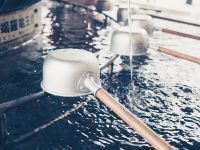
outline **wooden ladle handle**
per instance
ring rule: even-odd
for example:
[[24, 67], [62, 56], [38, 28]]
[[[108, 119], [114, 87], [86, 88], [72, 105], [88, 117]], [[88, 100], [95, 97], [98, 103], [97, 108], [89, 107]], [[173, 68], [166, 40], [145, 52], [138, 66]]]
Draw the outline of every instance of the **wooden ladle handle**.
[[102, 102], [114, 112], [123, 120], [134, 130], [140, 135], [156, 149], [159, 150], [171, 150], [174, 148], [166, 142], [160, 137], [150, 128], [146, 125], [139, 119], [134, 115], [126, 108], [121, 104], [117, 101], [109, 94], [104, 90], [101, 88], [98, 90], [97, 90], [96, 94], [95, 94], [98, 99]]

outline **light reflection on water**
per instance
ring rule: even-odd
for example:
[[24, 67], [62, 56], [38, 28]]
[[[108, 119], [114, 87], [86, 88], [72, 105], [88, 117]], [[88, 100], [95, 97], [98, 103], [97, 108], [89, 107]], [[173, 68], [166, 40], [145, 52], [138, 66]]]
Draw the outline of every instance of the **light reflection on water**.
[[[102, 72], [101, 76], [103, 87], [107, 90], [131, 111], [145, 122], [159, 134], [177, 148], [182, 149], [200, 149], [200, 104], [199, 100], [200, 94], [200, 67], [196, 64], [159, 53], [154, 50], [149, 50], [148, 55], [133, 58], [133, 81], [131, 82], [130, 76], [129, 57], [121, 57], [116, 60], [114, 66], [113, 75], [108, 75], [107, 69]], [[110, 110], [105, 106], [97, 101], [93, 96], [86, 96], [79, 98], [63, 98], [49, 95], [49, 96], [32, 103], [15, 109], [7, 113], [8, 121], [8, 128], [12, 139], [33, 129], [51, 120], [67, 110], [73, 107], [73, 104], [82, 102], [86, 99], [94, 99], [89, 104], [58, 123], [54, 125], [32, 138], [12, 148], [17, 150], [32, 149], [45, 150], [50, 149], [54, 150], [73, 149], [118, 149], [122, 150], [135, 149], [149, 149], [150, 147], [145, 141], [134, 132]], [[107, 51], [110, 37], [112, 31], [111, 27], [105, 28], [90, 18], [81, 16], [69, 8], [57, 5], [54, 10], [50, 3], [43, 7], [44, 12], [43, 21], [46, 25], [41, 36], [34, 41], [2, 57], [0, 64], [1, 69], [0, 84], [0, 93], [6, 93], [0, 95], [1, 101], [20, 97], [34, 92], [40, 90], [41, 72], [43, 59], [49, 52], [58, 48], [82, 48], [96, 53], [100, 62], [105, 62], [112, 54]], [[155, 33], [153, 39], [158, 44], [167, 46], [179, 50], [190, 49], [189, 53], [197, 56], [199, 52], [195, 52], [200, 48], [199, 42], [162, 33]], [[133, 91], [131, 87], [134, 82], [135, 87]], [[156, 20], [159, 24], [163, 21]], [[184, 42], [193, 43], [195, 44], [187, 44]]]

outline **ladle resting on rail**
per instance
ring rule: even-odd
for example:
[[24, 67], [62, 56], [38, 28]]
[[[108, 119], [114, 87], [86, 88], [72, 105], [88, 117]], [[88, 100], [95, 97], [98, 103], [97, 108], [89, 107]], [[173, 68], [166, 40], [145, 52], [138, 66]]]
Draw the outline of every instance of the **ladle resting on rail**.
[[[149, 45], [149, 42], [148, 35], [145, 30], [137, 27], [135, 27], [131, 32], [132, 40], [133, 38], [132, 45], [132, 56], [137, 56], [142, 55], [147, 53], [148, 48], [150, 48], [169, 55], [173, 56], [190, 61], [195, 63], [200, 64], [200, 58], [196, 57], [186, 54], [179, 52], [178, 51], [162, 47], [151, 45]], [[121, 27], [115, 30], [114, 30], [111, 38], [110, 51], [114, 53], [115, 54], [128, 56], [130, 55], [129, 46], [129, 32], [128, 27]]]
[[43, 67], [43, 80], [41, 84], [42, 88], [47, 92], [55, 95], [68, 97], [75, 96], [80, 96], [89, 94], [93, 93], [97, 98], [112, 110], [132, 128], [156, 149], [160, 149], [167, 150], [174, 149], [161, 138], [152, 130], [147, 126], [127, 109], [114, 99], [114, 98], [101, 88], [100, 83], [100, 70], [99, 66], [98, 61], [95, 55], [89, 52], [83, 50], [69, 49], [62, 49], [64, 50], [59, 50], [49, 53], [45, 60]]
[[[200, 40], [200, 37], [195, 35], [193, 35], [186, 33], [181, 32], [166, 28], [162, 28], [154, 26], [153, 22], [153, 18], [151, 16], [145, 15], [132, 15], [132, 26], [135, 27], [135, 26], [137, 27], [141, 27], [145, 29], [149, 34], [149, 35], [153, 35], [152, 34], [154, 30], [161, 31], [167, 33], [176, 35], [189, 38], [193, 39]], [[127, 21], [125, 24], [126, 25], [128, 25]]]
[[[194, 35], [187, 33], [182, 32], [173, 30], [171, 29], [166, 28], [162, 28], [154, 26], [153, 22], [153, 18], [149, 15], [147, 15], [141, 14], [138, 7], [134, 5], [130, 5], [132, 6], [131, 11], [132, 12], [131, 23], [133, 27], [139, 27], [143, 28], [147, 31], [149, 35], [152, 35], [153, 31], [156, 30], [161, 31], [167, 33], [176, 35], [193, 39], [200, 40], [200, 36]], [[127, 5], [126, 7], [122, 6], [121, 5], [118, 9], [117, 14], [117, 21], [121, 24], [125, 25], [126, 27], [128, 24], [128, 16]]]

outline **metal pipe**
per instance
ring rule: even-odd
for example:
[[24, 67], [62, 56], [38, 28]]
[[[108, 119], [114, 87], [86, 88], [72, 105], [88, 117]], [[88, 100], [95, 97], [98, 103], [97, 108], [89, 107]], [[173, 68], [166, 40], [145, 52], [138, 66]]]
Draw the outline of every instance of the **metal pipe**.
[[4, 144], [6, 142], [8, 134], [7, 130], [6, 119], [6, 115], [4, 113], [0, 112], [0, 145]]
[[16, 144], [24, 141], [28, 139], [42, 131], [46, 129], [54, 124], [55, 124], [59, 121], [65, 118], [76, 111], [77, 110], [86, 105], [91, 101], [94, 99], [87, 99], [87, 100], [78, 104], [74, 105], [75, 106], [71, 109], [66, 111], [62, 114], [54, 119], [43, 125], [38, 127], [31, 131], [25, 134], [24, 134], [17, 138], [17, 139], [6, 142], [2, 147], [0, 145], [0, 149], [4, 149], [6, 150], [8, 146], [9, 147], [12, 146]]
[[111, 75], [113, 72], [114, 65], [115, 64], [111, 63], [108, 70], [108, 74]]
[[113, 63], [119, 56], [120, 55], [113, 55], [109, 60], [100, 66], [100, 69], [101, 71]]
[[5, 110], [10, 109], [24, 104], [25, 103], [36, 100], [44, 96], [45, 95], [45, 91], [41, 91], [36, 93], [35, 93], [27, 96], [12, 100], [9, 101], [4, 103], [0, 104], [0, 111], [7, 111]]

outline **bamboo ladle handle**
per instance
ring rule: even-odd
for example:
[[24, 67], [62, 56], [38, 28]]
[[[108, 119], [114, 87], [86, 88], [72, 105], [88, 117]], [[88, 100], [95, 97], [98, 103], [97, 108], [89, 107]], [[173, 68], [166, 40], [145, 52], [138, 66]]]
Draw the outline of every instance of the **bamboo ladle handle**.
[[189, 38], [193, 39], [200, 40], [200, 37], [198, 36], [185, 33], [176, 31], [174, 30], [164, 28], [163, 30], [162, 28], [162, 32], [168, 33], [180, 36]]
[[186, 54], [179, 52], [169, 49], [163, 47], [159, 47], [158, 50], [159, 51], [166, 54], [180, 58], [190, 61], [195, 63], [200, 64], [200, 58], [196, 57]]
[[156, 149], [159, 150], [171, 150], [174, 148], [166, 142], [160, 137], [151, 129], [140, 120], [134, 115], [126, 108], [121, 104], [118, 102], [110, 95], [104, 90], [101, 88], [96, 92], [95, 96], [108, 107], [114, 112], [123, 120], [133, 129], [140, 135]]

